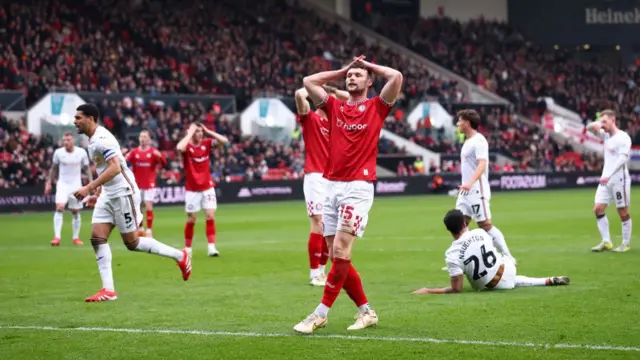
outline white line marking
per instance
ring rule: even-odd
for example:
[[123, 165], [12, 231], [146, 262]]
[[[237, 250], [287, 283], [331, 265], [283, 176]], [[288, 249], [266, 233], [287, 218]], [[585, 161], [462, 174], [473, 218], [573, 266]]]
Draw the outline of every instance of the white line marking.
[[[551, 344], [516, 342], [500, 341], [464, 340], [427, 338], [417, 337], [391, 337], [334, 335], [329, 334], [327, 335], [312, 335], [312, 337], [322, 339], [331, 339], [398, 342], [415, 342], [424, 343], [447, 344], [524, 347], [536, 348], [559, 349], [575, 349], [598, 350], [621, 351], [640, 351], [640, 347], [630, 346], [599, 345], [579, 344]], [[275, 337], [279, 338], [300, 337], [305, 336], [292, 333], [271, 333], [249, 332], [212, 331], [190, 330], [164, 329], [141, 329], [119, 328], [85, 327], [66, 328], [49, 326], [20, 326], [0, 325], [0, 329], [23, 330], [58, 331], [95, 332], [133, 333], [152, 334], [168, 334], [214, 336], [249, 337]]]

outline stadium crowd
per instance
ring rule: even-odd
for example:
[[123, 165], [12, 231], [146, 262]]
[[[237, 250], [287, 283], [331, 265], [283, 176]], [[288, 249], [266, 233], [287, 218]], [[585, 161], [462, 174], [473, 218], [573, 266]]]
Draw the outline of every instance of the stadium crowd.
[[[231, 94], [236, 97], [238, 109], [243, 109], [257, 93], [292, 96], [305, 74], [342, 65], [355, 54], [367, 53], [368, 59], [401, 69], [405, 76], [404, 90], [392, 120], [385, 123], [386, 128], [434, 151], [449, 153], [458, 152], [461, 144], [444, 138], [424, 120], [415, 132], [407, 124], [403, 110], [428, 97], [446, 104], [468, 101], [455, 82], [445, 81], [419, 65], [326, 21], [313, 12], [297, 5], [289, 6], [282, 0], [269, 0], [257, 3], [245, 0], [205, 2], [162, 2], [117, 0], [76, 2], [69, 0], [46, 0], [3, 4], [0, 8], [0, 25], [6, 30], [0, 34], [0, 89], [23, 90], [30, 104], [51, 90], [135, 94]], [[550, 95], [560, 104], [575, 108], [588, 118], [605, 98], [615, 102], [628, 120], [631, 135], [640, 138], [636, 121], [640, 108], [628, 106], [639, 97], [635, 72], [616, 72], [604, 66], [575, 62], [558, 53], [545, 53], [525, 42], [522, 36], [506, 25], [477, 21], [462, 25], [444, 18], [415, 21], [383, 22], [374, 25], [376, 30], [514, 102], [518, 113], [530, 113], [540, 96]], [[295, 139], [289, 147], [242, 135], [234, 121], [221, 116], [219, 107], [192, 103], [169, 106], [150, 103], [106, 101], [100, 103], [106, 126], [128, 147], [134, 146], [135, 134], [143, 128], [151, 129], [158, 146], [172, 160], [160, 176], [168, 183], [180, 181], [181, 165], [173, 149], [186, 124], [199, 120], [230, 138], [231, 146], [216, 149], [214, 171], [216, 180], [269, 179], [272, 171], [274, 177], [298, 177], [302, 174], [304, 145]], [[600, 161], [596, 156], [578, 156], [569, 146], [553, 141], [537, 128], [520, 121], [512, 111], [483, 109], [483, 130], [494, 150], [517, 159], [516, 169], [539, 168], [551, 171], [589, 170], [598, 168]], [[50, 165], [52, 140], [46, 136], [39, 138], [24, 133], [24, 126], [3, 120], [0, 135], [3, 161], [1, 186], [23, 186], [42, 182], [44, 170]], [[405, 153], [388, 140], [380, 140], [379, 151], [383, 154]], [[608, 89], [594, 85], [602, 76], [625, 81]], [[583, 94], [576, 98], [567, 94]]]

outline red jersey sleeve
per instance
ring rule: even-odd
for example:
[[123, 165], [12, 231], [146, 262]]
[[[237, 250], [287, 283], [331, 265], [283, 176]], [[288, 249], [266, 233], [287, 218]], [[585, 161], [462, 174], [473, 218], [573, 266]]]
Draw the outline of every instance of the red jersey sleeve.
[[211, 152], [213, 147], [214, 141], [213, 139], [209, 138], [205, 138], [204, 140], [203, 138], [203, 143], [207, 148], [207, 152]]
[[296, 118], [297, 122], [301, 124], [305, 122], [308, 118], [310, 113], [309, 111], [308, 113], [303, 115], [299, 114], [296, 114]]
[[392, 104], [390, 105], [380, 98], [380, 96], [376, 96], [374, 99], [377, 113], [381, 118], [383, 122], [388, 116], [392, 109], [394, 105]]
[[163, 153], [156, 149], [155, 152], [157, 164], [161, 166], [163, 169], [167, 164], [167, 160]]

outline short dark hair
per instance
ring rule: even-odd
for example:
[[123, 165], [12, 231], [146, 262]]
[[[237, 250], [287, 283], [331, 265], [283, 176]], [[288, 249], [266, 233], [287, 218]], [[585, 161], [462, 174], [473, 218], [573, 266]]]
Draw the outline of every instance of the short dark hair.
[[481, 119], [479, 113], [476, 111], [472, 109], [466, 109], [458, 111], [457, 116], [457, 117], [461, 119], [469, 122], [471, 127], [475, 130], [477, 130], [480, 124]]
[[454, 235], [459, 234], [466, 225], [464, 215], [461, 211], [457, 209], [452, 210], [448, 211], [444, 218], [444, 223], [448, 231]]
[[364, 69], [367, 73], [368, 77], [370, 78], [373, 76], [373, 72], [368, 68], [367, 68], [364, 66], [356, 63], [351, 66], [351, 68], [358, 69]]
[[605, 116], [616, 117], [616, 114], [614, 110], [608, 109], [604, 109], [606, 110], [601, 111], [599, 115], [601, 116], [599, 117]]
[[100, 117], [100, 113], [98, 107], [93, 104], [89, 103], [85, 103], [77, 107], [76, 110], [82, 112], [85, 116], [89, 117], [93, 117], [93, 118], [96, 123], [99, 121]]
[[73, 132], [69, 131], [67, 131], [63, 133], [63, 136], [72, 136], [72, 137], [74, 136]]
[[151, 135], [151, 131], [149, 129], [145, 128], [144, 128], [139, 132], [141, 133], [145, 132], [149, 134], [150, 135]]

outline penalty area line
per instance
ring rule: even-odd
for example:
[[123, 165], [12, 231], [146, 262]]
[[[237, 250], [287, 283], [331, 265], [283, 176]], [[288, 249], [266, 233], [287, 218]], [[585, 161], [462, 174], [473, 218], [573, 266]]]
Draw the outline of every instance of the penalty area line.
[[306, 338], [352, 340], [367, 341], [408, 342], [443, 344], [498, 346], [538, 348], [553, 349], [574, 349], [620, 351], [631, 351], [636, 352], [640, 351], [640, 347], [632, 346], [599, 345], [583, 344], [551, 344], [524, 342], [492, 341], [470, 340], [442, 339], [423, 337], [403, 337], [371, 336], [339, 335], [314, 335], [306, 336], [293, 333], [277, 333], [214, 331], [169, 329], [143, 329], [121, 328], [87, 327], [72, 327], [68, 328], [49, 326], [26, 326], [0, 325], [0, 330], [26, 330], [49, 331], [84, 332], [138, 333], [143, 334], [165, 334], [186, 335], [242, 337], [289, 338], [298, 337]]

